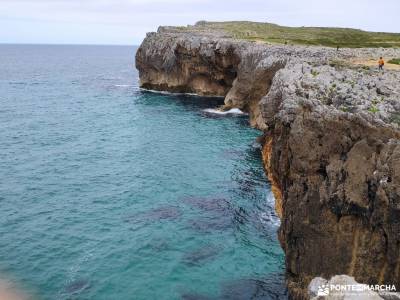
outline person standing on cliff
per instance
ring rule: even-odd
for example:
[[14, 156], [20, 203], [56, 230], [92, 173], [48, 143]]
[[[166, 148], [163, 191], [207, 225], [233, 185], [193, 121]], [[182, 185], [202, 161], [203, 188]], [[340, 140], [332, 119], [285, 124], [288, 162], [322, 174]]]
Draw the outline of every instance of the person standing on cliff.
[[378, 62], [380, 72], [382, 70], [383, 72], [383, 68], [385, 63], [383, 59], [383, 57], [380, 57], [379, 61]]

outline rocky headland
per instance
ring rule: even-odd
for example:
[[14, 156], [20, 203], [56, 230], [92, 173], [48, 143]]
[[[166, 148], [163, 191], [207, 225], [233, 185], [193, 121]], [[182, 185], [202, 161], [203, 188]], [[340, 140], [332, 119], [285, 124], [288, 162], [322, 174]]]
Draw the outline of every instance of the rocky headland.
[[201, 25], [184, 28], [160, 27], [157, 33], [149, 33], [137, 51], [136, 62], [142, 87], [147, 89], [225, 97], [225, 105], [220, 109], [238, 108], [249, 113], [251, 125], [263, 131], [263, 162], [276, 199], [276, 210], [281, 219], [279, 239], [286, 256], [287, 285], [293, 299], [308, 299], [307, 287], [314, 277], [330, 278], [342, 274], [354, 277], [357, 282], [369, 284], [393, 284], [400, 288], [400, 72], [396, 70], [379, 71], [355, 62], [383, 56], [387, 58], [400, 57], [400, 48], [381, 48], [339, 49], [326, 47], [270, 44], [240, 40], [223, 31], [206, 29]]

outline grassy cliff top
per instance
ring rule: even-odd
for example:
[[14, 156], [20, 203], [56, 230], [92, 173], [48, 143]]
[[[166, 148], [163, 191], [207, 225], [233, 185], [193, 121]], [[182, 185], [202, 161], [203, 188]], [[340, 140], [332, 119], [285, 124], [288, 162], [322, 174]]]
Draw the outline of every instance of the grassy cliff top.
[[333, 47], [339, 46], [352, 48], [365, 47], [400, 47], [400, 33], [369, 32], [356, 29], [344, 28], [314, 27], [290, 27], [267, 23], [250, 22], [246, 21], [218, 22], [214, 22], [198, 21], [195, 26], [191, 26], [190, 29], [195, 29], [200, 31], [205, 30], [216, 30], [223, 31], [231, 35], [235, 38], [247, 40], [274, 43], [281, 43], [309, 45], [317, 45]]

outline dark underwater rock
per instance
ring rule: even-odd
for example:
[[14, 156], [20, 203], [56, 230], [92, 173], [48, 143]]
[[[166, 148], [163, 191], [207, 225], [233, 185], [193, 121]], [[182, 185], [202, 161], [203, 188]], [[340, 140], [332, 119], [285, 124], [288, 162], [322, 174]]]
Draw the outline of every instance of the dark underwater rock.
[[194, 293], [185, 293], [181, 295], [181, 299], [184, 300], [215, 300], [217, 299], [213, 298], [203, 295]]
[[176, 206], [172, 206], [166, 205], [167, 206], [163, 206], [155, 208], [145, 212], [132, 215], [125, 219], [126, 221], [131, 223], [150, 222], [166, 220], [174, 220], [179, 218], [182, 214], [182, 212], [180, 208]]
[[217, 299], [224, 300], [240, 300], [244, 299], [265, 300], [283, 300], [288, 299], [287, 290], [284, 281], [283, 274], [275, 274], [273, 275], [261, 280], [262, 279], [253, 279], [251, 278], [234, 280], [230, 282], [227, 282], [222, 285], [220, 297]]
[[183, 262], [188, 265], [195, 266], [200, 266], [204, 263], [209, 261], [215, 259], [221, 249], [219, 247], [212, 245], [206, 245], [187, 253], [183, 256]]
[[231, 216], [222, 216], [224, 217], [215, 216], [211, 217], [210, 216], [206, 217], [202, 217], [195, 219], [189, 220], [188, 223], [188, 227], [196, 231], [204, 234], [205, 233], [210, 233], [216, 231], [220, 231], [227, 230], [232, 228], [232, 220]]
[[65, 293], [71, 295], [78, 294], [87, 289], [91, 287], [89, 280], [83, 279], [78, 279], [67, 284], [64, 290]]
[[230, 206], [229, 202], [225, 199], [220, 197], [186, 197], [182, 199], [182, 202], [194, 208], [196, 208], [204, 211], [215, 212], [225, 212], [229, 210]]

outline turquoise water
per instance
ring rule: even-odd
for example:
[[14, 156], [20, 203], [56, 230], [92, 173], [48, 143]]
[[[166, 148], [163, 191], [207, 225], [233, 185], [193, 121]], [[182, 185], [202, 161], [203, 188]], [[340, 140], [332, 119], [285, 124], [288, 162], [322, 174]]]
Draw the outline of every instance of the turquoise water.
[[273, 197], [262, 168], [260, 153], [254, 142], [260, 131], [249, 128], [247, 118], [242, 116], [218, 116], [207, 114], [202, 110], [217, 106], [221, 100], [200, 97], [165, 95], [142, 91], [138, 87], [138, 75], [133, 66], [135, 47], [65, 46], [22, 46], [2, 45], [0, 49], [0, 179], [0, 275], [14, 281], [36, 299], [282, 299], [285, 294], [283, 286], [283, 254], [277, 240], [278, 220], [273, 209]]

